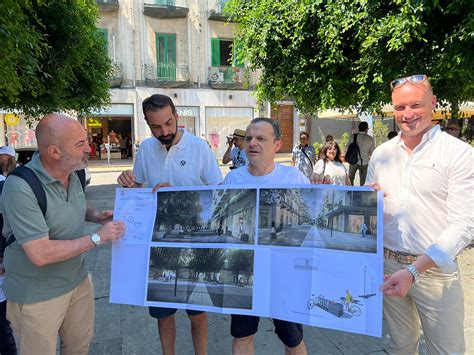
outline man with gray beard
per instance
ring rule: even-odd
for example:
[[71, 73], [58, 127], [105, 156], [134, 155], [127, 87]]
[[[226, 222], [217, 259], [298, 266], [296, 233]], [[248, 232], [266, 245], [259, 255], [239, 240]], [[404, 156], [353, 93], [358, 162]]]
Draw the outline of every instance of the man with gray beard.
[[[3, 234], [6, 238], [4, 291], [7, 299], [7, 317], [11, 324], [19, 353], [52, 355], [56, 354], [56, 345], [58, 334], [61, 341], [60, 349], [62, 354], [88, 354], [90, 341], [93, 335], [94, 313], [94, 299], [91, 279], [85, 267], [83, 253], [97, 246], [120, 239], [125, 231], [124, 222], [112, 222], [112, 211], [100, 212], [86, 205], [85, 195], [78, 176], [74, 171], [85, 168], [90, 149], [85, 131], [76, 120], [61, 114], [51, 114], [44, 117], [37, 125], [36, 134], [39, 150], [26, 166], [36, 175], [46, 195], [47, 208], [44, 215], [32, 187], [22, 178], [12, 175], [6, 179], [2, 196], [2, 211], [4, 218]], [[96, 233], [84, 234], [85, 220], [102, 224]]]

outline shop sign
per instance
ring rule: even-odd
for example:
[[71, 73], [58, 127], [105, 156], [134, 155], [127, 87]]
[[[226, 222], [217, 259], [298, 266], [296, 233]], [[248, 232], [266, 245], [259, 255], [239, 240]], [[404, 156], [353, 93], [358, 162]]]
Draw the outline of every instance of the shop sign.
[[90, 127], [102, 127], [102, 118], [100, 117], [89, 117], [87, 120], [87, 126]]
[[18, 125], [20, 121], [20, 117], [17, 115], [13, 113], [9, 113], [5, 115], [4, 120], [6, 124], [10, 126], [14, 126]]

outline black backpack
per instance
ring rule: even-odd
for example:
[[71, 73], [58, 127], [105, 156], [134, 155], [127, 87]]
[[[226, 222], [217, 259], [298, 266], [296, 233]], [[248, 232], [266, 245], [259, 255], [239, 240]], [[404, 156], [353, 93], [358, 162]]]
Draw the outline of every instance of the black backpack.
[[354, 134], [354, 141], [349, 145], [345, 155], [345, 161], [350, 164], [352, 165], [357, 164], [359, 158], [359, 156], [362, 162], [362, 159], [360, 155], [360, 149], [357, 143], [357, 134]]
[[[12, 171], [9, 175], [14, 175], [19, 177], [26, 181], [32, 190], [37, 200], [43, 216], [46, 216], [47, 202], [46, 195], [43, 187], [39, 179], [34, 171], [25, 166], [19, 166]], [[0, 256], [3, 255], [3, 250], [15, 241], [14, 235], [11, 235], [9, 239], [6, 241], [2, 234], [0, 237]], [[81, 183], [83, 190], [85, 190], [86, 183], [85, 178], [85, 169], [75, 171]], [[0, 212], [0, 234], [2, 233], [3, 227], [3, 217]], [[1, 196], [5, 180], [0, 182], [0, 196]]]

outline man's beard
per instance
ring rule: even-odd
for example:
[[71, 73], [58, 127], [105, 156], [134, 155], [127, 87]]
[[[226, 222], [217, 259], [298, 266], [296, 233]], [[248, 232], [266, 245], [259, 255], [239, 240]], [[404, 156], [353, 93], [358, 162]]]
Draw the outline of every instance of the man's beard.
[[87, 165], [87, 159], [83, 160], [83, 158], [79, 158], [75, 159], [67, 155], [64, 155], [60, 162], [61, 167], [63, 170], [70, 171], [74, 171], [84, 169]]
[[163, 136], [155, 137], [162, 143], [160, 144], [167, 145], [171, 145], [175, 138], [177, 134], [177, 128], [175, 133], [170, 135], [169, 138], [164, 138]]

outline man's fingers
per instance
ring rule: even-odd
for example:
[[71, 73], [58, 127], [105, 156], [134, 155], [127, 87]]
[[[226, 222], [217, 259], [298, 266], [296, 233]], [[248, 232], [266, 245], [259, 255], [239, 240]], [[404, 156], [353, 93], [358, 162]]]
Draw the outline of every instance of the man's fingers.
[[158, 183], [158, 184], [154, 186], [152, 191], [153, 193], [157, 192], [160, 188], [166, 187], [170, 187], [172, 186], [171, 184], [167, 182], [162, 182], [164, 183]]

